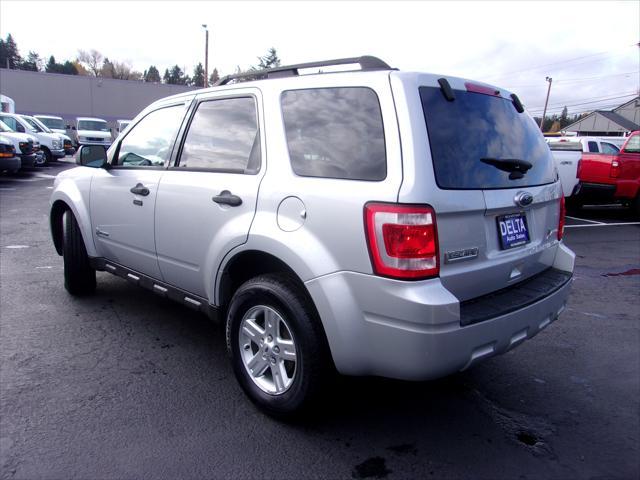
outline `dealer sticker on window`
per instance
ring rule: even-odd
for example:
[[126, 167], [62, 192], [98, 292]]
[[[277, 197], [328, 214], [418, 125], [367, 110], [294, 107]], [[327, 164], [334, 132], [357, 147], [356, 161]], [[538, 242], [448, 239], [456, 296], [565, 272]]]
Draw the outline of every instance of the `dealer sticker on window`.
[[514, 213], [497, 217], [498, 232], [503, 250], [517, 247], [529, 243], [530, 239], [526, 219], [526, 215], [523, 213]]

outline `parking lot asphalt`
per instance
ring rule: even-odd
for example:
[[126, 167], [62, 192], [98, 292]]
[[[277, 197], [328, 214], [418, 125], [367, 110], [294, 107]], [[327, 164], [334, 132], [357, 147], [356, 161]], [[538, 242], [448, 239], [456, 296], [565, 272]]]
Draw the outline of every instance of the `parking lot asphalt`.
[[48, 231], [48, 200], [54, 175], [71, 165], [62, 163], [10, 177], [0, 175], [0, 477], [21, 479], [228, 478], [391, 478], [638, 478], [640, 474], [640, 225], [598, 225], [602, 223], [631, 223], [635, 220], [622, 208], [587, 208], [568, 222], [565, 242], [577, 253], [575, 279], [569, 305], [561, 317], [533, 339], [505, 355], [492, 358], [470, 370], [435, 382], [412, 383], [373, 378], [339, 378], [327, 391], [323, 409], [297, 423], [282, 423], [262, 415], [248, 402], [233, 377], [220, 328], [198, 314], [103, 272], [98, 274], [98, 290], [93, 297], [79, 299], [69, 296], [63, 288], [62, 260], [54, 250]]

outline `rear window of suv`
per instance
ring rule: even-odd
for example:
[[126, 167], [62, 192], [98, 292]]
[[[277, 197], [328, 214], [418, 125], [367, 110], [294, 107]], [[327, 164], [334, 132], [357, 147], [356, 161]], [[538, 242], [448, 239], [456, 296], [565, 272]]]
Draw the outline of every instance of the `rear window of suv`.
[[289, 153], [293, 171], [298, 175], [303, 176], [358, 180], [378, 181], [386, 178], [386, 165], [385, 142], [380, 105], [376, 93], [367, 87], [337, 87], [284, 91], [281, 98], [283, 116]]
[[[518, 113], [511, 101], [500, 97], [479, 93], [455, 90], [455, 100], [447, 101], [439, 87], [420, 87], [419, 91], [428, 133], [437, 185], [444, 189], [498, 189], [541, 185], [551, 183], [557, 179], [550, 150], [536, 124], [527, 113]], [[521, 178], [497, 167], [501, 163], [507, 163], [512, 160], [529, 162], [532, 166]]]

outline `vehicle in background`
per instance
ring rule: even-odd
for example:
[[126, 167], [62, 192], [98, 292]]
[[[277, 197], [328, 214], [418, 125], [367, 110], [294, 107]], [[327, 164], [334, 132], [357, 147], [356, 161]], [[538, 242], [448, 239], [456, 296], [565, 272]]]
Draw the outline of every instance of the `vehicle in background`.
[[17, 156], [15, 147], [11, 139], [0, 134], [0, 172], [7, 171], [11, 173], [16, 173], [21, 167], [21, 159]]
[[113, 137], [114, 141], [120, 133], [125, 130], [127, 126], [131, 123], [131, 120], [117, 120], [116, 123], [116, 131]]
[[601, 153], [613, 155], [618, 153], [622, 144], [626, 141], [626, 137], [595, 137], [591, 136], [575, 137], [568, 137], [549, 138], [547, 140], [549, 144], [563, 142], [579, 142], [582, 146], [582, 151], [590, 153]]
[[105, 120], [97, 118], [83, 117], [78, 117], [76, 120], [76, 126], [71, 128], [75, 131], [75, 144], [76, 148], [82, 145], [102, 145], [106, 147], [110, 146], [112, 142], [111, 134], [111, 130]]
[[52, 133], [48, 133], [24, 119], [21, 115], [5, 113], [0, 113], [0, 119], [12, 129], [20, 133], [27, 133], [35, 137], [39, 142], [44, 155], [44, 162], [48, 162], [58, 158], [63, 158], [65, 154], [63, 146], [63, 140], [59, 134]]
[[[75, 150], [72, 145], [71, 139], [66, 134], [55, 132], [50, 129], [36, 118], [32, 116], [22, 115], [18, 115], [26, 121], [39, 132], [51, 133], [59, 136], [62, 141], [63, 149], [65, 155], [75, 153]], [[54, 157], [55, 159], [60, 157]]]
[[69, 135], [64, 121], [62, 117], [50, 115], [37, 115], [32, 116], [48, 128], [55, 133], [61, 134], [63, 136], [65, 155], [72, 155], [75, 153], [75, 149]]
[[558, 171], [563, 190], [563, 195], [567, 198], [573, 195], [579, 181], [577, 175], [578, 165], [582, 156], [582, 143], [575, 141], [551, 142], [548, 144], [552, 154], [556, 167]]
[[15, 111], [15, 104], [14, 100], [7, 96], [2, 94], [0, 94], [0, 111], [3, 112], [10, 113], [14, 113]]
[[27, 168], [35, 166], [36, 162], [36, 153], [39, 149], [39, 143], [36, 138], [25, 133], [20, 133], [13, 130], [2, 121], [0, 121], [0, 134], [12, 142], [16, 152], [21, 161], [21, 168]]
[[579, 182], [574, 195], [569, 199], [567, 207], [576, 211], [586, 204], [601, 204], [620, 203], [632, 207], [636, 214], [640, 215], [640, 131], [636, 131], [629, 136], [619, 153], [615, 155], [592, 153], [583, 153], [577, 171]]

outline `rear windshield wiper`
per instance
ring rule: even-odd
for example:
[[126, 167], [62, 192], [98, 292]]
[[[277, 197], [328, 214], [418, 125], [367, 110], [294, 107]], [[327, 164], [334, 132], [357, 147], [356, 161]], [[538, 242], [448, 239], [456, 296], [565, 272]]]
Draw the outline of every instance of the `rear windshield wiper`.
[[507, 159], [485, 158], [481, 158], [480, 161], [493, 166], [503, 171], [510, 173], [509, 179], [514, 180], [523, 178], [525, 173], [534, 166], [530, 162], [519, 159]]

